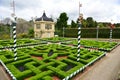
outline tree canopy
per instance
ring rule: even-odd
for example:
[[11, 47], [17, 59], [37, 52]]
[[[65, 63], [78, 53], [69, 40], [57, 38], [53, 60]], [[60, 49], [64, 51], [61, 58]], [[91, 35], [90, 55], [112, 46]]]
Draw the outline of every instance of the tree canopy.
[[[82, 27], [85, 27], [83, 28], [88, 27], [90, 28], [91, 27], [97, 27], [97, 22], [92, 19], [94, 18], [90, 17], [86, 18], [88, 19], [83, 19], [82, 22]], [[71, 24], [71, 28], [76, 28], [78, 23], [78, 18], [76, 22], [75, 23], [72, 19]]]
[[62, 27], [67, 27], [67, 23], [68, 19], [67, 15], [64, 11], [63, 14], [62, 12], [57, 20], [56, 27], [58, 29], [64, 28]]
[[97, 22], [93, 20], [93, 18], [92, 17], [88, 17], [86, 20], [87, 24], [87, 27], [96, 27], [97, 26]]
[[72, 19], [71, 24], [71, 28], [76, 28], [77, 26], [76, 21], [75, 23]]

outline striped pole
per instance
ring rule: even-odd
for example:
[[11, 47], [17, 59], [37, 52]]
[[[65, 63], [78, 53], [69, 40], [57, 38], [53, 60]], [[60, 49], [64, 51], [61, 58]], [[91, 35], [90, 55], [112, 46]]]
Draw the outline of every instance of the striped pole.
[[13, 8], [13, 13], [11, 15], [11, 22], [13, 29], [13, 34], [14, 44], [13, 48], [14, 54], [14, 59], [16, 62], [17, 58], [17, 53], [16, 40], [16, 23], [17, 25], [16, 21], [17, 17], [15, 15], [15, 1], [13, 0], [11, 4], [12, 10]]
[[17, 47], [16, 43], [17, 39], [16, 41], [16, 17], [14, 16], [12, 20], [13, 33], [14, 44], [13, 48], [14, 54], [14, 60], [17, 60], [17, 49], [16, 45]]
[[113, 21], [114, 20], [111, 20], [110, 27], [110, 42], [112, 42], [112, 32], [115, 27]]
[[81, 32], [81, 22], [79, 22], [78, 25], [78, 49], [77, 58], [77, 62], [79, 62], [80, 58], [80, 44]]
[[110, 42], [112, 42], [112, 27], [110, 30]]
[[80, 7], [82, 7], [82, 3], [81, 5], [79, 1], [79, 13], [78, 26], [78, 47], [77, 58], [77, 62], [81, 61], [80, 60], [80, 44], [81, 32], [81, 23], [83, 16], [83, 14], [80, 14]]

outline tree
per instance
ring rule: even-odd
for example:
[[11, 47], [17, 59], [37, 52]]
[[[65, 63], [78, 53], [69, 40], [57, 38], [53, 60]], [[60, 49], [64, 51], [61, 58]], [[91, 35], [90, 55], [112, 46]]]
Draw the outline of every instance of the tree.
[[115, 26], [116, 27], [120, 27], [120, 23], [116, 23]]
[[93, 18], [91, 17], [89, 17], [86, 19], [87, 23], [87, 27], [93, 27]]
[[82, 27], [87, 27], [87, 22], [84, 18], [82, 21]]
[[72, 19], [71, 24], [71, 28], [76, 28], [77, 27], [77, 23], [75, 23]]
[[33, 29], [29, 29], [28, 36], [31, 38], [35, 37], [34, 36], [34, 30]]
[[94, 22], [94, 26], [92, 27], [97, 27], [98, 24], [95, 20]]
[[33, 28], [32, 24], [29, 22], [21, 18], [18, 18], [17, 20], [17, 24], [16, 31], [17, 29], [17, 34], [22, 33], [28, 33], [28, 32], [30, 28]]
[[96, 27], [97, 26], [97, 22], [93, 20], [93, 18], [92, 17], [88, 17], [86, 20], [87, 24], [87, 27]]
[[64, 28], [62, 27], [67, 27], [67, 22], [68, 18], [66, 13], [64, 11], [63, 14], [62, 12], [57, 20], [56, 27], [58, 29]]
[[103, 23], [98, 23], [99, 28], [100, 27], [104, 27]]

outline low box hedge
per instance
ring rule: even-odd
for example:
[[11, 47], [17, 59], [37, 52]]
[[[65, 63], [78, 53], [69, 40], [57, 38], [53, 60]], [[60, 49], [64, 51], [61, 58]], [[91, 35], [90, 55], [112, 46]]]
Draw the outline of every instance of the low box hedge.
[[28, 80], [40, 80], [45, 76], [52, 74], [53, 72], [49, 70], [50, 71], [45, 71], [40, 73], [35, 76], [32, 77]]
[[28, 76], [35, 74], [31, 72], [33, 71], [29, 70], [26, 70], [26, 71], [19, 73], [18, 73], [14, 76], [18, 79], [16, 80], [23, 80], [27, 77], [30, 77]]
[[30, 70], [35, 74], [38, 74], [42, 72], [36, 67], [30, 64], [25, 64], [25, 67]]
[[52, 80], [54, 79], [50, 76], [46, 76], [41, 79], [42, 80]]
[[51, 66], [48, 66], [47, 68], [55, 72], [53, 73], [58, 76], [58, 77], [62, 79], [68, 75], [69, 74], [67, 74], [63, 71], [59, 69], [55, 68]]

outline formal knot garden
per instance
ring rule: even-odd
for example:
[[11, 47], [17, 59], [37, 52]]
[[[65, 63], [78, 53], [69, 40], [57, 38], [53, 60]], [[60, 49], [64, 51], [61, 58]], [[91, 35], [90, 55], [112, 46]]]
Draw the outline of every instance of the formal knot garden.
[[110, 51], [115, 48], [118, 44], [119, 43], [113, 42], [104, 42], [92, 40], [81, 40], [80, 59], [79, 63], [78, 61], [77, 63], [77, 49], [78, 51], [77, 44], [77, 39], [67, 38], [63, 38], [58, 37], [54, 38], [38, 39], [21, 39], [17, 40], [17, 59], [15, 62], [14, 58], [13, 47], [13, 41], [11, 40], [0, 40], [0, 59], [3, 63], [7, 73], [9, 74], [10, 78], [10, 79], [21, 80], [72, 80], [73, 77], [78, 74], [83, 72], [87, 67], [92, 65], [106, 55], [106, 53]]

